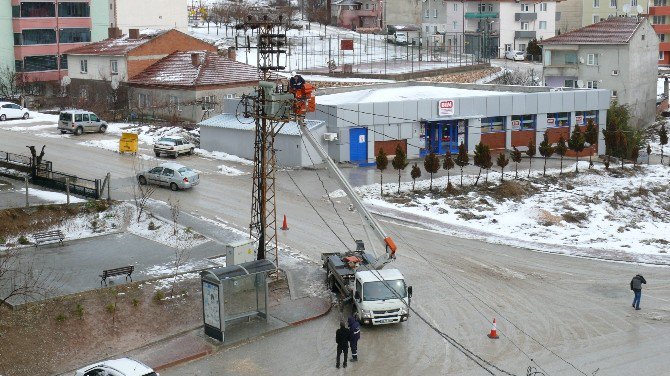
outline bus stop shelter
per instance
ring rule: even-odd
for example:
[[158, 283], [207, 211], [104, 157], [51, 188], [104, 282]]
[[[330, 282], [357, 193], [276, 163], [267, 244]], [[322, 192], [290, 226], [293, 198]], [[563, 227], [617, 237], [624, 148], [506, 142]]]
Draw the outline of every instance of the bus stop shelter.
[[201, 272], [204, 329], [206, 335], [223, 342], [226, 326], [236, 321], [258, 317], [267, 320], [268, 295], [267, 272], [275, 270], [275, 266], [270, 260], [258, 260], [249, 262]]

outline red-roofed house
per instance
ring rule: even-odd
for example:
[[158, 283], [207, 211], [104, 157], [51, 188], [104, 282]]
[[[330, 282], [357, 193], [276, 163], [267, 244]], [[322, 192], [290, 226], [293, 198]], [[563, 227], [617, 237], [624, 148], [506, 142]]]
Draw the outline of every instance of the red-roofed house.
[[[149, 30], [141, 32], [137, 29], [131, 29], [128, 35], [120, 35], [118, 29], [111, 28], [110, 35], [115, 34], [119, 37], [111, 37], [102, 41], [89, 44], [69, 50], [67, 56], [71, 84], [68, 90], [71, 97], [79, 99], [79, 106], [91, 107], [101, 104], [108, 105], [110, 100], [114, 102], [114, 107], [118, 107], [122, 103], [126, 103], [126, 89], [125, 84], [129, 79], [138, 74], [154, 63], [176, 51], [184, 51], [194, 49], [206, 51], [216, 51], [217, 47], [174, 29], [161, 31]], [[112, 91], [112, 81], [118, 82], [120, 89]]]
[[[630, 106], [633, 124], [647, 125], [654, 121], [656, 112], [656, 94], [657, 68], [659, 41], [649, 21], [641, 17], [614, 17], [609, 19], [568, 32], [540, 42], [543, 47], [543, 69], [545, 84], [550, 87], [590, 88], [607, 89], [612, 92], [612, 99]], [[577, 121], [578, 125], [584, 125], [590, 114], [583, 114]]]
[[191, 51], [187, 52], [175, 52], [158, 61], [128, 81], [129, 91], [129, 104], [130, 108], [159, 117], [174, 117], [194, 121], [200, 121], [209, 114], [221, 112], [221, 104], [224, 99], [232, 99], [251, 92], [257, 86], [259, 74], [256, 67], [236, 61], [209, 51]]

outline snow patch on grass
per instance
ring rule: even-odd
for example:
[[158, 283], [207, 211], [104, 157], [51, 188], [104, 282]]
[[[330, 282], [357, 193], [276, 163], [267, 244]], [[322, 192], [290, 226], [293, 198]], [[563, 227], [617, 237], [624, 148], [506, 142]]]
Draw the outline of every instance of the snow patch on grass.
[[226, 165], [219, 165], [218, 167], [217, 165], [217, 170], [220, 174], [228, 176], [237, 176], [244, 175], [246, 174], [242, 171], [237, 169]]
[[218, 151], [212, 151], [212, 152], [202, 149], [196, 148], [194, 153], [206, 159], [213, 159], [238, 163], [245, 165], [253, 165], [253, 161], [244, 158]]

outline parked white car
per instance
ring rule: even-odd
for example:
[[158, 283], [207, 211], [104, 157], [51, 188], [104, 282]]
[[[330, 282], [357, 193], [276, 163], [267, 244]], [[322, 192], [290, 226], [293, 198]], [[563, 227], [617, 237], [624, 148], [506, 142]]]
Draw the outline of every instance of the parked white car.
[[525, 60], [525, 51], [511, 50], [505, 53], [505, 57], [506, 59], [510, 59], [516, 61], [521, 61]]
[[74, 376], [153, 376], [160, 376], [146, 365], [138, 361], [128, 358], [121, 358], [119, 359], [109, 360], [87, 366], [76, 371]]
[[190, 155], [194, 153], [195, 145], [187, 141], [181, 137], [177, 137], [172, 136], [161, 138], [154, 143], [154, 151], [156, 156], [159, 157], [161, 153], [163, 153], [174, 158], [181, 154], [186, 154]]
[[160, 165], [149, 170], [139, 173], [137, 177], [138, 181], [141, 185], [152, 184], [169, 187], [172, 191], [176, 191], [180, 189], [186, 189], [191, 188], [199, 184], [199, 174], [191, 168], [176, 163], [168, 162]]
[[8, 119], [28, 119], [30, 115], [27, 109], [22, 107], [17, 104], [9, 102], [0, 102], [0, 121], [4, 121]]

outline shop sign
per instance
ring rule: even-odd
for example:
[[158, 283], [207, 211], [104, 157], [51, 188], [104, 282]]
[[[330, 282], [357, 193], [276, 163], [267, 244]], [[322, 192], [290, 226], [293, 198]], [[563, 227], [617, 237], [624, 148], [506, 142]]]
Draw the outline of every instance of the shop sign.
[[555, 124], [555, 118], [547, 118], [547, 125], [550, 126], [554, 126]]
[[438, 104], [438, 115], [441, 116], [449, 116], [454, 115], [454, 101], [452, 100], [440, 100]]

